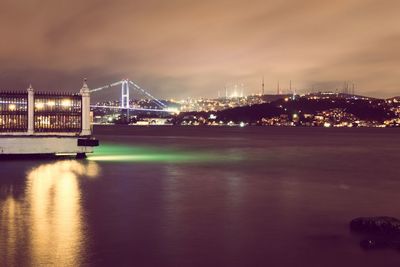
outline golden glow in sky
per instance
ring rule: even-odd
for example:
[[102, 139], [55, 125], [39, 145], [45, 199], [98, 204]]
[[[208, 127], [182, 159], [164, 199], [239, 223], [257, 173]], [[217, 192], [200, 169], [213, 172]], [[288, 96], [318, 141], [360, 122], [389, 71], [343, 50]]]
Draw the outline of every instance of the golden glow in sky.
[[79, 90], [82, 77], [88, 77], [92, 86], [100, 86], [127, 77], [139, 83], [159, 97], [214, 96], [217, 90], [222, 90], [227, 82], [242, 81], [250, 88], [249, 92], [259, 92], [262, 79], [264, 75], [266, 92], [275, 92], [276, 82], [280, 80], [284, 89], [292, 79], [294, 87], [299, 90], [313, 87], [317, 89], [333, 89], [342, 85], [344, 81], [354, 81], [358, 92], [373, 96], [392, 96], [398, 94], [400, 87], [400, 53], [398, 48], [400, 43], [400, 2], [396, 0], [340, 0], [336, 1], [320, 0], [257, 0], [253, 1], [235, 0], [200, 1], [122, 0], [109, 1], [99, 0], [78, 1], [74, 0], [52, 1], [48, 0], [20, 1], [7, 1], [0, 2], [0, 35], [3, 41], [0, 45], [0, 87], [7, 88], [25, 89], [31, 81], [37, 88], [48, 90]]

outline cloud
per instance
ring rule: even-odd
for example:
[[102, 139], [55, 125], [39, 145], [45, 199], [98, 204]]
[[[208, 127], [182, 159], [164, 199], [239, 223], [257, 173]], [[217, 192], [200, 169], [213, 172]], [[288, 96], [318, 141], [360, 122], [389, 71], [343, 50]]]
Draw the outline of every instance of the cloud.
[[44, 90], [77, 90], [83, 77], [88, 77], [90, 86], [94, 87], [127, 77], [133, 79], [156, 95], [162, 97], [213, 96], [229, 82], [240, 80], [245, 82], [251, 93], [259, 92], [262, 75], [266, 77], [266, 89], [274, 93], [277, 80], [287, 87], [290, 78], [297, 90], [306, 90], [315, 84], [333, 87], [347, 80], [355, 81], [358, 92], [381, 97], [399, 94], [400, 77], [398, 69], [400, 54], [398, 50], [400, 31], [400, 20], [396, 11], [400, 8], [399, 1], [358, 0], [320, 1], [315, 0], [227, 1], [193, 1], [175, 0], [167, 1], [89, 0], [85, 1], [69, 0], [54, 1], [46, 0], [3, 0], [0, 5], [0, 87], [22, 89], [31, 83]]

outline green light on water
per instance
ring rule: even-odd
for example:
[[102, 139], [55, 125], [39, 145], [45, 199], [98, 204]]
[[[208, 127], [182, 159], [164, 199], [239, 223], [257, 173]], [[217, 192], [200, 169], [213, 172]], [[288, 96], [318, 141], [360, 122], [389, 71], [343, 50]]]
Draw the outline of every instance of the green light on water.
[[96, 149], [94, 154], [89, 156], [87, 160], [98, 161], [121, 162], [154, 162], [177, 163], [195, 163], [208, 162], [235, 161], [240, 159], [239, 157], [230, 155], [224, 155], [216, 153], [213, 151], [208, 152], [200, 151], [202, 152], [160, 148], [143, 146], [128, 146], [112, 144], [103, 144], [98, 148]]

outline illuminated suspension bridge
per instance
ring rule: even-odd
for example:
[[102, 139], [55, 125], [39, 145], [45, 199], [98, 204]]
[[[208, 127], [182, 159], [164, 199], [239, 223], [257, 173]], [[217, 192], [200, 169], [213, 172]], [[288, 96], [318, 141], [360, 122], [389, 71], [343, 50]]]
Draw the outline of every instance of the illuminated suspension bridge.
[[[129, 120], [129, 111], [136, 111], [172, 113], [179, 113], [178, 109], [174, 108], [170, 108], [164, 103], [156, 98], [131, 80], [126, 79], [101, 87], [91, 90], [88, 87], [85, 80], [79, 94], [52, 92], [46, 92], [36, 91], [30, 86], [26, 92], [20, 91], [0, 91], [0, 134], [15, 133], [32, 134], [36, 132], [41, 133], [51, 133], [60, 132], [68, 134], [73, 134], [79, 132], [86, 136], [90, 134], [90, 128], [86, 127], [91, 124], [88, 120], [91, 108], [118, 110], [124, 111], [122, 117], [126, 115]], [[121, 101], [111, 105], [102, 104], [98, 105], [90, 105], [90, 93], [94, 93], [111, 88], [116, 86], [121, 86]], [[144, 108], [140, 107], [140, 99], [137, 105], [130, 101], [130, 88], [151, 99], [150, 108]]]
[[[121, 98], [119, 106], [99, 105], [91, 105], [91, 108], [117, 109], [131, 111], [142, 111], [161, 112], [165, 112], [174, 113], [178, 110], [169, 107], [158, 99], [152, 95], [147, 91], [134, 82], [128, 79], [124, 79], [101, 87], [90, 90], [90, 93], [93, 93], [119, 86], [120, 86], [121, 90]], [[131, 88], [151, 99], [155, 104], [157, 108], [146, 108], [136, 107], [130, 104], [130, 88]]]

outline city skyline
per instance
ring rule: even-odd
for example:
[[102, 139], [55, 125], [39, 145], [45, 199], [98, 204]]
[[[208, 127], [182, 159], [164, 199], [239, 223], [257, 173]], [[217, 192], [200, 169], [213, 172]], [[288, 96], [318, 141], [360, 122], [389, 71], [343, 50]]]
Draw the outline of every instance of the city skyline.
[[316, 88], [322, 90], [334, 90], [342, 87], [344, 81], [353, 81], [359, 94], [383, 98], [399, 95], [400, 77], [397, 66], [400, 62], [400, 54], [396, 48], [400, 40], [399, 20], [396, 12], [400, 6], [397, 1], [364, 1], [358, 0], [330, 2], [326, 1], [254, 1], [250, 5], [243, 1], [204, 1], [197, 3], [186, 1], [114, 1], [110, 3], [106, 1], [53, 1], [2, 1], [0, 10], [1, 36], [6, 42], [0, 43], [0, 89], [26, 89], [31, 82], [37, 90], [64, 90], [74, 91], [79, 88], [83, 77], [87, 77], [92, 88], [126, 77], [134, 80], [160, 98], [217, 95], [217, 90], [223, 90], [225, 84], [235, 81], [243, 81], [253, 94], [261, 91], [261, 79], [265, 76], [265, 93], [275, 93], [277, 80], [285, 87], [293, 79], [294, 89]]

